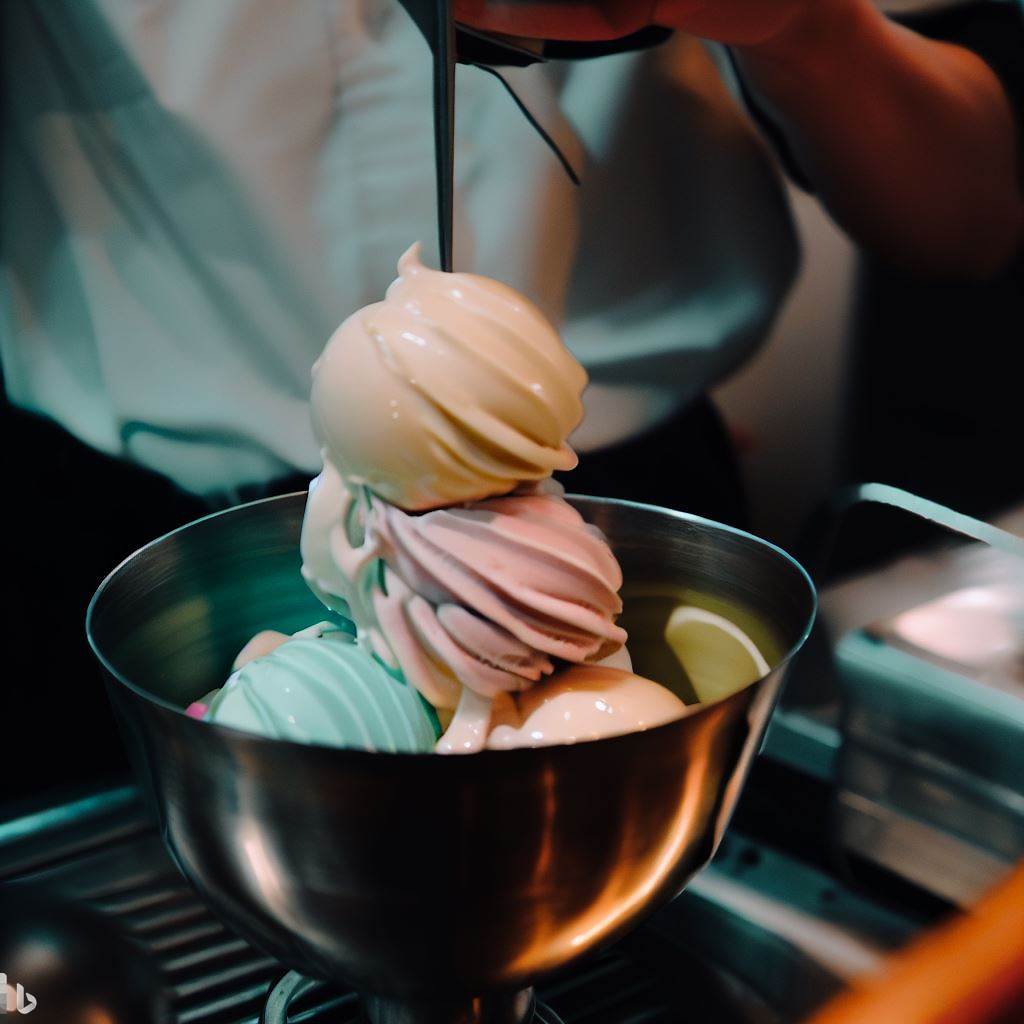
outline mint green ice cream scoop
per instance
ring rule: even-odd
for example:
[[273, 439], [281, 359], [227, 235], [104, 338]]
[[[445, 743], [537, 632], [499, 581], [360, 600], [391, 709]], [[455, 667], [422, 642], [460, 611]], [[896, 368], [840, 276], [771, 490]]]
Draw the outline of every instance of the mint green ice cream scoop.
[[438, 736], [432, 718], [416, 691], [394, 678], [348, 634], [339, 631], [320, 636], [296, 636], [234, 672], [212, 701], [205, 720], [270, 737], [304, 743], [356, 748], [384, 752], [431, 752]]

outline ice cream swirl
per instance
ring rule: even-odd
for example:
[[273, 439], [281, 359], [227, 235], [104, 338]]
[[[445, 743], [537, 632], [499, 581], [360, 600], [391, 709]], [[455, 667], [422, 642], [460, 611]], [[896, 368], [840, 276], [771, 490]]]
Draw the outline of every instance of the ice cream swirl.
[[524, 481], [536, 481], [576, 465], [577, 457], [565, 440], [582, 418], [581, 394], [586, 384], [586, 373], [563, 345], [555, 329], [531, 303], [509, 287], [478, 275], [440, 273], [422, 265], [416, 244], [400, 258], [397, 277], [382, 300], [355, 312], [337, 329], [314, 367], [311, 402], [314, 427], [323, 444], [325, 456], [352, 486], [363, 485], [393, 505], [412, 512], [508, 494]]
[[302, 540], [303, 573], [311, 588], [328, 604], [349, 613], [379, 659], [402, 674], [435, 708], [454, 709], [473, 692], [478, 713], [486, 716], [488, 702], [500, 693], [521, 691], [553, 672], [558, 661], [576, 663], [599, 659], [622, 646], [627, 634], [614, 622], [621, 609], [621, 570], [602, 536], [554, 491], [536, 491], [411, 516], [362, 489], [347, 487], [330, 462], [310, 489]]

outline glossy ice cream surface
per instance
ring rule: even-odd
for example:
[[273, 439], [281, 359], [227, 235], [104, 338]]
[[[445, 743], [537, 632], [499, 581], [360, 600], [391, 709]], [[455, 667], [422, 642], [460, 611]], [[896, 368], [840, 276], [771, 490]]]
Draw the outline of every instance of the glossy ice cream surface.
[[627, 636], [620, 626], [622, 571], [603, 537], [564, 500], [550, 473], [576, 465], [565, 438], [580, 421], [586, 374], [536, 307], [504, 285], [475, 275], [438, 273], [422, 266], [415, 246], [399, 262], [399, 276], [383, 300], [352, 315], [335, 333], [313, 370], [312, 417], [323, 446], [324, 470], [311, 486], [301, 540], [304, 578], [325, 605], [352, 618], [367, 649], [435, 706], [448, 729], [437, 749], [470, 753], [485, 747], [495, 711], [508, 712], [508, 695], [522, 693], [571, 666], [595, 662], [621, 649]]
[[539, 311], [523, 297], [499, 283], [476, 275], [439, 273], [422, 266], [416, 245], [404, 255], [384, 300], [353, 313], [335, 332], [313, 370], [312, 417], [322, 445], [324, 469], [310, 487], [301, 538], [302, 576], [324, 604], [355, 622], [359, 642], [333, 637], [287, 639], [271, 630], [254, 637], [239, 656], [234, 676], [212, 702], [206, 718], [287, 738], [396, 750], [424, 750], [427, 707], [446, 728], [435, 749], [450, 753], [583, 740], [651, 727], [684, 713], [683, 701], [655, 682], [632, 674], [620, 625], [622, 572], [603, 535], [566, 502], [550, 473], [577, 463], [566, 439], [581, 418], [586, 374]]
[[[389, 752], [425, 752], [432, 749], [437, 735], [429, 710], [414, 690], [394, 678], [347, 633], [338, 628], [317, 626], [272, 645], [264, 642], [262, 652], [254, 657], [239, 657], [242, 663], [210, 701], [204, 719], [278, 739]], [[265, 641], [272, 639], [265, 633], [257, 635]]]
[[578, 460], [565, 440], [582, 418], [581, 396], [587, 374], [563, 345], [555, 329], [526, 298], [498, 282], [472, 274], [436, 272], [422, 265], [416, 244], [398, 261], [398, 277], [382, 300], [355, 312], [337, 329], [314, 367], [311, 403], [314, 427], [323, 446], [323, 455], [352, 486], [364, 485], [392, 505], [415, 512], [509, 493], [523, 481], [536, 481], [575, 466]]
[[652, 728], [678, 718], [686, 713], [686, 705], [675, 695], [659, 684], [624, 670], [605, 666], [582, 665], [569, 668], [520, 695], [513, 709], [505, 710], [500, 722], [495, 723], [488, 736], [487, 747], [494, 749], [582, 742]]
[[302, 542], [303, 570], [314, 591], [352, 616], [375, 654], [398, 671], [436, 707], [455, 710], [465, 686], [483, 698], [525, 689], [555, 670], [556, 659], [575, 663], [598, 658], [622, 646], [626, 635], [613, 621], [621, 610], [619, 566], [604, 540], [557, 492], [522, 494], [411, 516], [373, 495], [350, 490], [329, 465], [311, 488]]

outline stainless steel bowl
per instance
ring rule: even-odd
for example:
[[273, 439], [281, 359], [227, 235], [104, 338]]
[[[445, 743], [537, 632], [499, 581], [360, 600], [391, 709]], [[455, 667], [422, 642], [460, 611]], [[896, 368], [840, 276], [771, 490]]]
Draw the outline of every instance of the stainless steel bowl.
[[712, 857], [767, 726], [788, 662], [806, 639], [815, 611], [815, 592], [804, 570], [781, 550], [753, 536], [685, 514], [619, 501], [572, 497], [573, 504], [604, 531], [622, 565], [627, 585], [686, 587], [754, 613], [785, 653], [765, 679], [678, 721], [648, 731], [589, 743], [458, 756], [380, 754], [271, 740], [188, 718], [181, 708], [223, 680], [236, 651], [260, 628], [297, 629], [323, 616], [299, 575], [298, 540], [305, 495], [299, 494], [248, 504], [195, 522], [136, 551], [103, 582], [89, 608], [86, 627], [138, 773], [151, 797], [167, 845], [182, 870], [222, 918], [248, 940], [299, 971], [345, 981], [366, 994], [372, 1019], [383, 1022], [512, 1021], [527, 1003], [520, 993], [538, 978], [615, 939], [676, 893]]

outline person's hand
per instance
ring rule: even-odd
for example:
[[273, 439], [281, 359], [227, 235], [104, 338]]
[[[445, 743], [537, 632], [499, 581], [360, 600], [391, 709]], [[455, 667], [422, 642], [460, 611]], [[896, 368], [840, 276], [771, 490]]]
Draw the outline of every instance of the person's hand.
[[995, 273], [1015, 257], [1024, 237], [1024, 200], [1020, 189], [1019, 130], [1006, 89], [988, 64], [967, 48], [927, 39], [887, 18], [871, 0], [454, 0], [454, 19], [477, 29], [534, 40], [599, 41], [623, 37], [655, 24], [732, 46], [743, 80], [785, 138], [791, 155], [827, 208], [858, 242], [917, 273], [978, 277]]
[[594, 41], [624, 37], [652, 24], [673, 28], [701, 37], [739, 46], [754, 46], [770, 43], [785, 34], [815, 8], [838, 6], [835, 0], [652, 0], [592, 0], [588, 3], [577, 0], [454, 0], [454, 18], [472, 27], [505, 35], [541, 39], [576, 41]]

